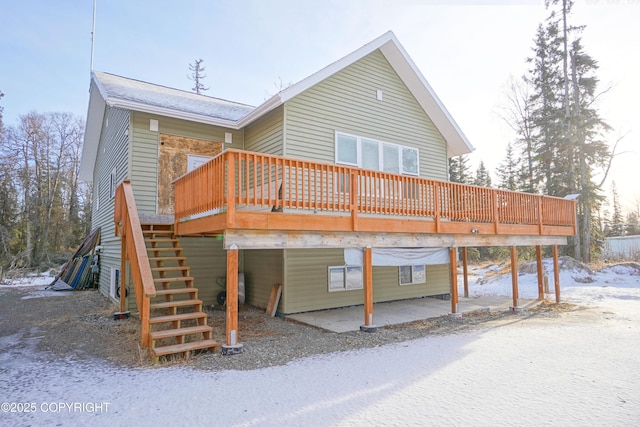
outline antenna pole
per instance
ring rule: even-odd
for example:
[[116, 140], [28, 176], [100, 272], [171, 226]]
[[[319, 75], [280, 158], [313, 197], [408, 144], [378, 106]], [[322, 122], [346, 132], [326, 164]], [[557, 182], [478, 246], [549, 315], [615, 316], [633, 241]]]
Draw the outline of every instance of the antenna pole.
[[94, 58], [94, 42], [95, 34], [96, 12], [96, 1], [98, 0], [94, 0], [93, 3], [93, 18], [92, 22], [91, 41], [91, 56], [90, 71], [93, 72]]

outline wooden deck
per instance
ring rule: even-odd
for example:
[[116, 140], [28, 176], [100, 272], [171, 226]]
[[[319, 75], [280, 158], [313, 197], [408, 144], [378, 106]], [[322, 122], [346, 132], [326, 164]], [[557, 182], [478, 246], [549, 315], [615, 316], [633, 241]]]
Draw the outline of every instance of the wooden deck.
[[293, 242], [304, 232], [304, 239], [322, 234], [322, 246], [344, 247], [344, 240], [356, 234], [373, 238], [370, 243], [380, 246], [381, 235], [384, 239], [405, 236], [413, 240], [410, 246], [467, 246], [529, 244], [565, 244], [567, 236], [575, 235], [576, 228], [575, 201], [532, 194], [507, 191], [361, 169], [338, 165], [306, 161], [245, 151], [227, 150], [199, 168], [194, 170], [175, 181], [175, 227], [177, 235], [215, 235], [236, 236], [244, 247], [272, 247], [277, 242]]

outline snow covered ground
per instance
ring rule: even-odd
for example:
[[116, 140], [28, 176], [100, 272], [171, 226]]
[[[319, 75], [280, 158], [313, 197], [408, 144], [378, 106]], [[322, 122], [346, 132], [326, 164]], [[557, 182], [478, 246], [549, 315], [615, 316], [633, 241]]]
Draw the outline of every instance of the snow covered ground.
[[[313, 357], [282, 366], [252, 371], [206, 372], [177, 367], [154, 369], [121, 369], [103, 362], [77, 364], [72, 360], [50, 360], [47, 355], [33, 351], [15, 354], [9, 349], [18, 336], [0, 337], [0, 425], [15, 426], [39, 425], [106, 426], [128, 425], [321, 426], [417, 425], [421, 426], [466, 425], [520, 425], [625, 426], [640, 425], [640, 270], [631, 266], [611, 267], [596, 273], [566, 265], [561, 274], [562, 300], [583, 305], [585, 309], [562, 313], [560, 318], [515, 316], [505, 322], [466, 333], [436, 336], [378, 348]], [[511, 276], [491, 274], [491, 267], [472, 271], [470, 295], [511, 295]], [[525, 273], [519, 276], [521, 298], [537, 298], [536, 274]]]

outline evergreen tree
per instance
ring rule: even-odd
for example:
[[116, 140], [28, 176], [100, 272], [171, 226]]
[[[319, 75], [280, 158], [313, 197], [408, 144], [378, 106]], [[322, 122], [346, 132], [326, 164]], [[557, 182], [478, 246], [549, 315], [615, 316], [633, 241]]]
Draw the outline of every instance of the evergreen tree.
[[500, 164], [498, 169], [496, 172], [498, 179], [498, 188], [512, 191], [516, 191], [519, 189], [518, 182], [518, 177], [519, 173], [517, 160], [514, 155], [512, 143], [508, 143], [506, 150], [505, 160]]
[[468, 164], [468, 157], [465, 155], [449, 158], [449, 180], [452, 182], [467, 184], [471, 184], [473, 181], [471, 174], [470, 168]]
[[209, 90], [209, 87], [205, 87], [203, 81], [206, 76], [204, 73], [206, 69], [203, 65], [203, 59], [197, 59], [193, 64], [189, 64], [189, 69], [191, 73], [188, 78], [194, 82], [194, 87], [191, 89], [198, 94], [200, 94], [205, 91]]
[[616, 185], [613, 181], [611, 189], [612, 198], [611, 202], [612, 208], [612, 212], [609, 233], [606, 237], [617, 236], [624, 236], [625, 226], [624, 221]]
[[[606, 171], [606, 167], [612, 156], [603, 137], [610, 128], [600, 117], [596, 107], [598, 80], [596, 76], [597, 62], [585, 52], [579, 36], [584, 27], [570, 26], [569, 21], [573, 2], [569, 0], [550, 0], [545, 2], [550, 14], [543, 24], [539, 25], [534, 41], [533, 56], [527, 59], [531, 66], [525, 78], [526, 87], [530, 92], [527, 104], [526, 114], [520, 113], [519, 117], [530, 117], [530, 127], [524, 127], [521, 120], [519, 126], [513, 127], [518, 133], [517, 143], [526, 162], [521, 162], [519, 170], [529, 189], [520, 187], [526, 191], [534, 191], [540, 181], [540, 188], [545, 194], [562, 197], [571, 194], [579, 194], [577, 208], [578, 232], [573, 241], [573, 256], [586, 262], [590, 260], [591, 248], [601, 240], [597, 238], [598, 227], [594, 227], [603, 198], [600, 192], [601, 183], [594, 182], [594, 177], [602, 170]], [[526, 158], [527, 150], [534, 155]], [[527, 176], [538, 178], [526, 181]]]
[[625, 235], [640, 235], [640, 217], [637, 212], [632, 211], [627, 214], [625, 229]]
[[473, 184], [478, 186], [485, 187], [492, 187], [492, 181], [489, 173], [485, 166], [483, 161], [481, 161], [476, 171], [476, 175]]

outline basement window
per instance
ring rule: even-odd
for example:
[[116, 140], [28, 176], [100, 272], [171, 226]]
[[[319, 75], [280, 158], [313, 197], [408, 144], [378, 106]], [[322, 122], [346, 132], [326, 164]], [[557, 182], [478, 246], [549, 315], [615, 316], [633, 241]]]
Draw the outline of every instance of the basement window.
[[361, 266], [330, 266], [328, 269], [328, 291], [331, 292], [352, 290], [361, 289], [363, 288], [363, 275]]
[[399, 266], [399, 285], [406, 285], [421, 284], [426, 283], [426, 267], [423, 265], [410, 265], [406, 266]]

